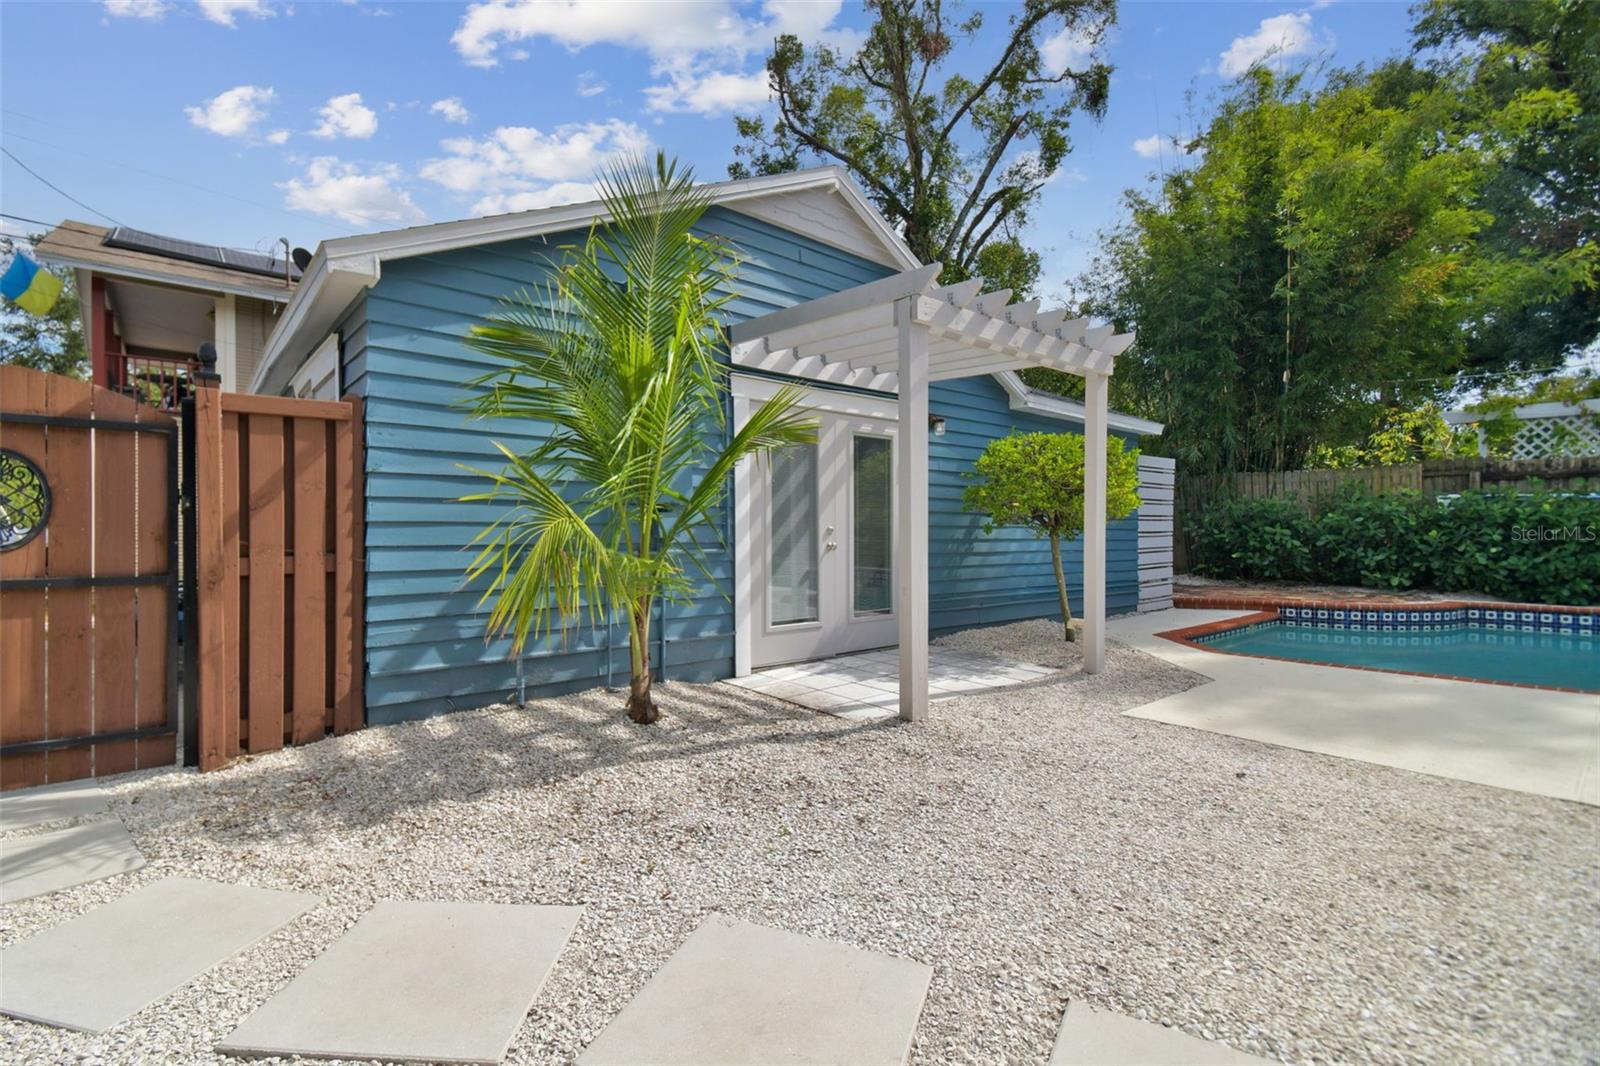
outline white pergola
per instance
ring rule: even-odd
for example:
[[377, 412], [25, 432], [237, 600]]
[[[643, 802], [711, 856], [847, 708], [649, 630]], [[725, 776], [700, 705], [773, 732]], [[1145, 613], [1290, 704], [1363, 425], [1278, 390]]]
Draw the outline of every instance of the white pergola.
[[1114, 335], [1111, 326], [1091, 327], [1087, 319], [1069, 319], [1066, 310], [1040, 311], [1038, 301], [1010, 303], [1010, 291], [980, 293], [977, 281], [937, 287], [940, 264], [931, 264], [736, 324], [728, 331], [733, 367], [766, 371], [819, 382], [898, 393], [899, 440], [896, 479], [899, 522], [894, 566], [899, 640], [899, 707], [902, 720], [921, 721], [926, 715], [928, 696], [929, 383], [1041, 365], [1085, 378], [1084, 669], [1093, 674], [1104, 666], [1107, 392], [1115, 358], [1133, 342], [1133, 334]]

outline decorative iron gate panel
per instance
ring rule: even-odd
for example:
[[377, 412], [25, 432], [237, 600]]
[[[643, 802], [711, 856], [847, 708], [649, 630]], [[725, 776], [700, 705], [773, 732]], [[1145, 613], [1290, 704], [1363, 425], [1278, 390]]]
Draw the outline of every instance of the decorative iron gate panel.
[[0, 449], [7, 453], [0, 485], [0, 790], [171, 764], [176, 758], [178, 683], [177, 423], [171, 416], [91, 383], [12, 366], [0, 366]]

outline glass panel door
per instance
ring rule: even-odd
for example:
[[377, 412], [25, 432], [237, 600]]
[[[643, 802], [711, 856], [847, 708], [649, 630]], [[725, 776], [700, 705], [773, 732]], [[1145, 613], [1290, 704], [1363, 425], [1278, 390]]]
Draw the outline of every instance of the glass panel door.
[[883, 436], [854, 435], [852, 454], [852, 610], [856, 615], [887, 614], [893, 610], [893, 462], [891, 441]]
[[770, 545], [768, 599], [771, 626], [819, 621], [819, 588], [818, 446], [783, 448], [770, 453]]

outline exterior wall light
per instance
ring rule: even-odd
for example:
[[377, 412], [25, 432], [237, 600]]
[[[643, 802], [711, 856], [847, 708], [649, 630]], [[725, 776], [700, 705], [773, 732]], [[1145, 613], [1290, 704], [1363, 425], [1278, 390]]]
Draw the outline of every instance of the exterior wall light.
[[930, 415], [928, 422], [930, 434], [937, 437], [941, 437], [945, 435], [946, 425], [946, 420], [941, 416]]

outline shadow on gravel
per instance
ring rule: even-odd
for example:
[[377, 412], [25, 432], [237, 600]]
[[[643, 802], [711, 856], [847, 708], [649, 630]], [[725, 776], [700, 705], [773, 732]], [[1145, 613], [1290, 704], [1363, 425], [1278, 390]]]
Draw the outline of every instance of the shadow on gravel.
[[[335, 827], [358, 828], [386, 823], [411, 807], [447, 802], [472, 802], [495, 793], [531, 789], [613, 768], [714, 757], [720, 753], [797, 746], [827, 747], [863, 735], [896, 733], [902, 724], [895, 719], [852, 723], [731, 686], [679, 684], [656, 686], [664, 717], [654, 726], [637, 726], [624, 716], [625, 691], [600, 689], [513, 706], [486, 708], [364, 730], [248, 760], [213, 774], [176, 773], [143, 789], [137, 803], [147, 811], [162, 806], [163, 792], [185, 792], [180, 808], [220, 838], [235, 842], [280, 840]], [[142, 827], [159, 834], [160, 824]]]

